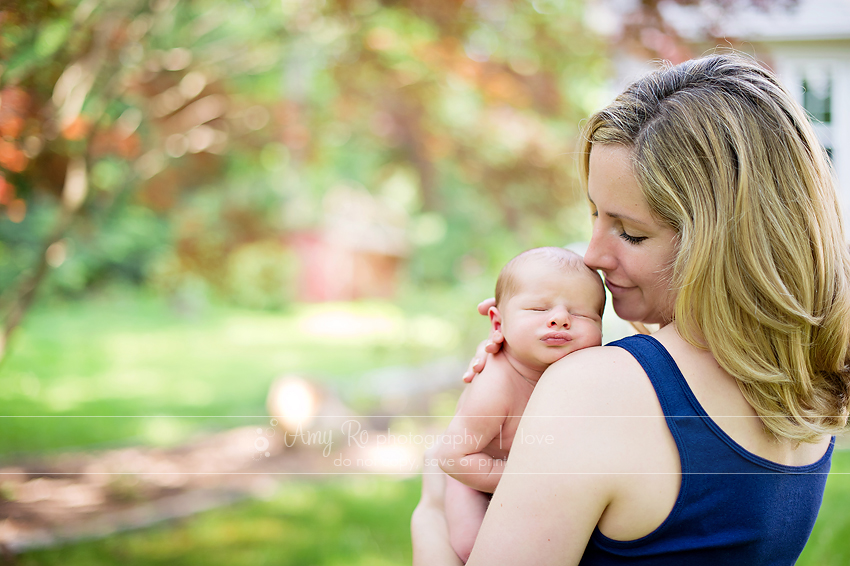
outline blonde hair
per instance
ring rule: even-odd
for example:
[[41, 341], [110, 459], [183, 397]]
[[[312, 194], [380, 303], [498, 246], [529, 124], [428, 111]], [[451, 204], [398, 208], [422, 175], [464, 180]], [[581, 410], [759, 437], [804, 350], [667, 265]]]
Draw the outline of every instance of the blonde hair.
[[503, 267], [498, 277], [495, 289], [495, 298], [497, 307], [501, 305], [519, 290], [519, 282], [516, 276], [520, 269], [530, 261], [543, 261], [565, 272], [571, 271], [580, 274], [589, 276], [597, 282], [601, 298], [598, 313], [602, 316], [606, 299], [603, 283], [598, 273], [586, 266], [581, 255], [564, 248], [552, 247], [541, 247], [524, 251], [513, 258]]
[[804, 111], [783, 88], [773, 74], [741, 55], [717, 55], [663, 68], [632, 84], [613, 103], [589, 119], [582, 144], [582, 178], [587, 179], [592, 144], [618, 144], [631, 149], [634, 173], [654, 216], [678, 232], [677, 253], [672, 266], [673, 286], [678, 292], [673, 316], [679, 333], [692, 345], [709, 349], [723, 369], [735, 377], [745, 397], [775, 436], [809, 443], [839, 432], [847, 423], [850, 375], [850, 259], [841, 220], [841, 213], [829, 164]]

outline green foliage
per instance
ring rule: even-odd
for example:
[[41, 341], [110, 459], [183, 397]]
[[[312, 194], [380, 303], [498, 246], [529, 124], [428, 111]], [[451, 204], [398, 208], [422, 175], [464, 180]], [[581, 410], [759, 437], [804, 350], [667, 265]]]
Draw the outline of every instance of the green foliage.
[[241, 306], [258, 309], [278, 309], [292, 302], [295, 295], [295, 274], [297, 267], [297, 260], [276, 241], [257, 241], [240, 247], [228, 256], [226, 271], [226, 285], [229, 290], [229, 295], [235, 303]]
[[[110, 1], [93, 4], [34, 2], [0, 10], [4, 31], [0, 44], [0, 90], [3, 95], [0, 129], [12, 145], [0, 150], [0, 177], [11, 186], [12, 196], [0, 198], [0, 227], [5, 255], [17, 255], [16, 261], [0, 261], [0, 281], [11, 281], [36, 261], [49, 236], [60, 209], [69, 158], [84, 156], [88, 167], [89, 192], [64, 243], [68, 264], [51, 279], [50, 290], [70, 294], [111, 279], [140, 281], [141, 274], [158, 274], [162, 265], [240, 304], [277, 308], [282, 302], [251, 289], [233, 289], [253, 276], [228, 273], [236, 264], [257, 270], [258, 260], [245, 260], [245, 248], [301, 232], [325, 230], [326, 198], [340, 185], [356, 185], [389, 206], [398, 200], [401, 179], [411, 278], [422, 283], [455, 283], [467, 274], [457, 267], [476, 249], [480, 261], [501, 260], [503, 245], [514, 251], [535, 245], [567, 242], [584, 235], [583, 226], [559, 223], [559, 212], [580, 203], [572, 158], [578, 121], [589, 111], [588, 95], [608, 73], [599, 40], [582, 27], [583, 2], [489, 4], [446, 1], [381, 3], [362, 0], [317, 2], [235, 1]], [[154, 211], [140, 232], [140, 207]], [[212, 202], [219, 218], [208, 218]]]

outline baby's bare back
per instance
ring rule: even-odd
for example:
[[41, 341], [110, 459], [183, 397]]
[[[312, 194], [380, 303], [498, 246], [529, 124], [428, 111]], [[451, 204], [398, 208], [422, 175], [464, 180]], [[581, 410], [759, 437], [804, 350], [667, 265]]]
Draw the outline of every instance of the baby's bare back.
[[[487, 365], [481, 374], [466, 389], [459, 399], [456, 415], [463, 415], [468, 422], [475, 422], [480, 419], [491, 417], [501, 417], [501, 423], [496, 427], [492, 424], [486, 428], [494, 434], [491, 441], [480, 451], [494, 458], [505, 460], [513, 444], [520, 420], [533, 390], [533, 385], [512, 368], [502, 355], [496, 355]], [[494, 414], [480, 414], [480, 407], [498, 407]]]

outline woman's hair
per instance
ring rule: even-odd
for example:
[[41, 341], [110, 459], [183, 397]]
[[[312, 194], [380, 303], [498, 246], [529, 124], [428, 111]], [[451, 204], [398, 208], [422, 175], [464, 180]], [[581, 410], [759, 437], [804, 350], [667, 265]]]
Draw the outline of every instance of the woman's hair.
[[772, 74], [744, 56], [715, 55], [663, 68], [630, 85], [611, 105], [589, 118], [582, 143], [581, 176], [587, 180], [590, 150], [594, 144], [618, 144], [631, 149], [633, 169], [644, 196], [655, 218], [678, 232], [678, 249], [671, 268], [676, 296], [674, 319], [679, 333], [693, 345], [708, 348], [721, 366], [736, 378], [745, 397], [768, 429], [778, 437], [810, 442], [839, 431], [847, 424], [850, 372], [850, 257], [842, 226], [841, 213], [828, 160], [804, 112]]

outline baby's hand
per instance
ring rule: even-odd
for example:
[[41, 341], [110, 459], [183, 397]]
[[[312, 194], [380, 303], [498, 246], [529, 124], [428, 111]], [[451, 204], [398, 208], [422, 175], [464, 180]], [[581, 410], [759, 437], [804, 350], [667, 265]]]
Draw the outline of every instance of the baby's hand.
[[[467, 383], [471, 382], [477, 374], [482, 372], [486, 364], [487, 354], [495, 354], [500, 351], [502, 339], [495, 339], [491, 338], [480, 343], [476, 350], [476, 354], [463, 376], [463, 381]], [[495, 298], [490, 298], [478, 304], [478, 312], [484, 316], [488, 316], [489, 310], [492, 306], [495, 306]]]

